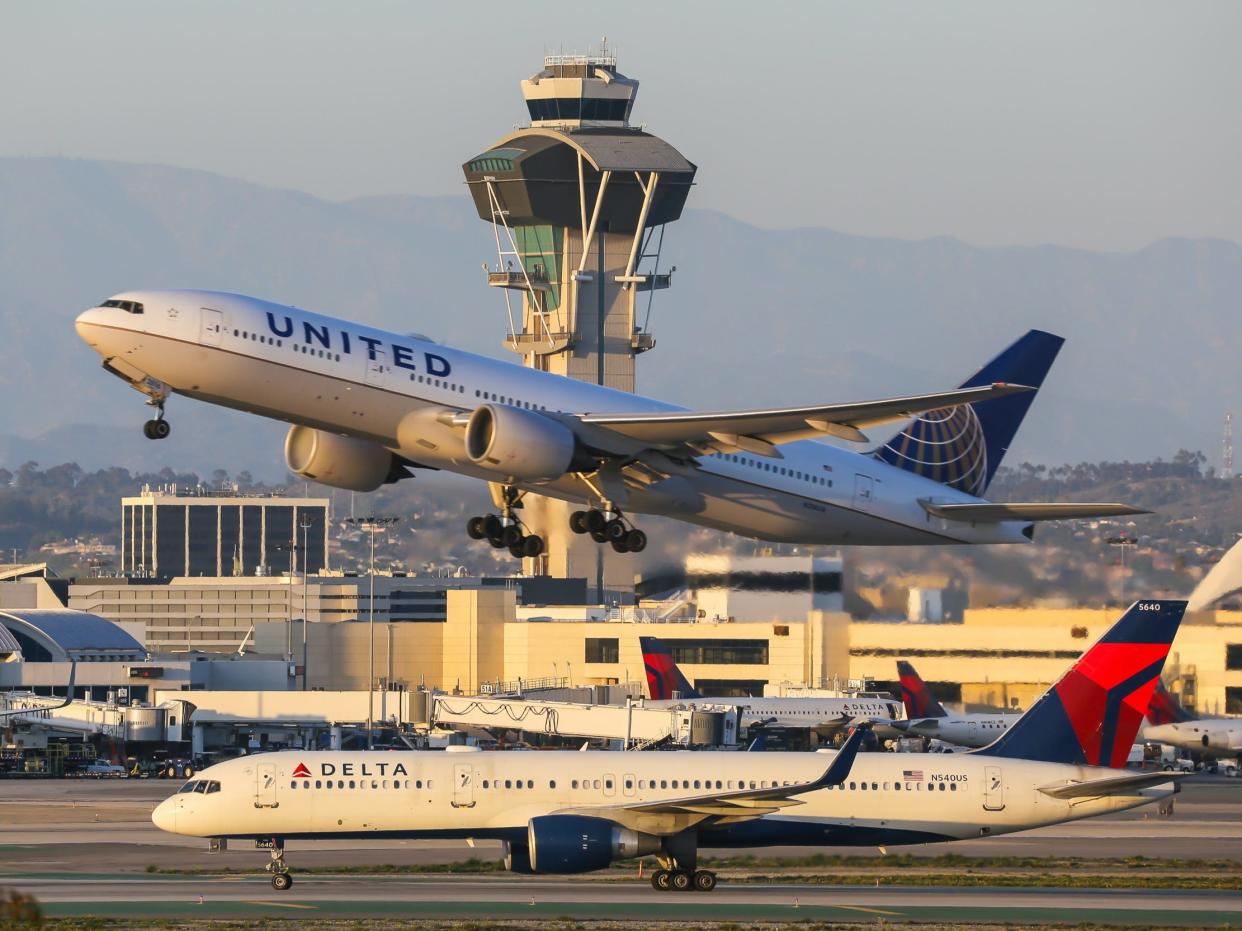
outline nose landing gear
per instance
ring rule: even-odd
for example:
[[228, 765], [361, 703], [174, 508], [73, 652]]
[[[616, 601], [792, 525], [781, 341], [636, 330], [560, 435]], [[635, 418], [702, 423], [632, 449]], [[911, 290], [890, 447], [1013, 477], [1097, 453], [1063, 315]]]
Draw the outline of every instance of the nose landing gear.
[[272, 874], [271, 879], [272, 887], [278, 891], [286, 891], [292, 886], [293, 880], [283, 856], [283, 846], [280, 839], [273, 839], [273, 846], [271, 850], [271, 859], [265, 869]]
[[617, 553], [638, 553], [645, 549], [648, 540], [645, 533], [629, 524], [621, 513], [610, 506], [605, 510], [594, 508], [584, 511], [576, 511], [571, 514], [569, 522], [571, 530], [578, 534], [587, 534], [598, 543], [609, 543]]
[[156, 417], [144, 423], [143, 430], [145, 437], [152, 440], [159, 440], [167, 438], [171, 431], [171, 426], [165, 418], [164, 405], [162, 401], [156, 405], [158, 412]]

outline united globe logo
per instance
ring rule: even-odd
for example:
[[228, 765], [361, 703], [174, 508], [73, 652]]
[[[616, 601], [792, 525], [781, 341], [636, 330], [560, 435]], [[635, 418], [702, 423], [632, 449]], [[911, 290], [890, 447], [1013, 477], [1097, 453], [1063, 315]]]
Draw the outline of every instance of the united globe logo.
[[879, 451], [878, 457], [891, 464], [977, 497], [982, 497], [987, 481], [987, 451], [982, 427], [972, 405], [960, 405], [929, 412], [918, 418]]

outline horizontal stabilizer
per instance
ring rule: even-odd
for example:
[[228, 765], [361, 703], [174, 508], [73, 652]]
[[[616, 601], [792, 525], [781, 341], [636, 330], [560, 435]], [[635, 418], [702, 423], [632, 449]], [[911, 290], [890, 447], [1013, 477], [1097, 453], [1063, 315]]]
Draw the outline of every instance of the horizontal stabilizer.
[[919, 502], [925, 510], [933, 516], [951, 520], [988, 523], [1016, 520], [1037, 521], [1112, 517], [1147, 514], [1151, 511], [1120, 503], [1060, 502], [1008, 503], [963, 503], [937, 504], [927, 500]]
[[1165, 784], [1186, 777], [1188, 773], [1165, 772], [1161, 771], [1131, 774], [1088, 781], [1049, 785], [1039, 787], [1040, 792], [1053, 798], [1061, 799], [1095, 797], [1119, 795], [1130, 795], [1144, 788]]

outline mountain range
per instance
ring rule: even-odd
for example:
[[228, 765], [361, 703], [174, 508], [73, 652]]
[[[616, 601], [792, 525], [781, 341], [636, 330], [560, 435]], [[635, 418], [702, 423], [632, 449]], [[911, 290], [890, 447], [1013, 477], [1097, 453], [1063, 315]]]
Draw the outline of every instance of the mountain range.
[[[978, 247], [948, 237], [914, 241], [854, 236], [824, 228], [765, 230], [699, 206], [667, 229], [664, 263], [678, 266], [672, 289], [656, 296], [651, 325], [659, 346], [639, 360], [640, 391], [701, 409], [862, 399], [955, 385], [1028, 327], [1052, 330], [1068, 340], [1007, 461], [1051, 463], [1152, 458], [1202, 448], [1217, 463], [1223, 413], [1242, 400], [1242, 248], [1229, 241], [1169, 238], [1130, 253], [1097, 252], [1053, 246]], [[142, 438], [143, 399], [107, 374], [72, 329], [75, 314], [120, 290], [147, 287], [199, 287], [247, 293], [498, 356], [506, 324], [503, 299], [486, 287], [480, 264], [497, 261], [492, 231], [475, 214], [467, 194], [431, 198], [397, 195], [338, 202], [175, 167], [53, 158], [1, 158], [0, 163], [0, 385], [7, 403], [0, 407], [0, 466], [76, 461], [86, 469], [114, 464], [150, 472], [166, 465], [206, 473], [217, 467], [275, 479], [284, 474], [281, 425], [175, 398], [168, 407], [174, 435], [158, 446]], [[710, 199], [706, 180], [691, 195], [691, 205]]]

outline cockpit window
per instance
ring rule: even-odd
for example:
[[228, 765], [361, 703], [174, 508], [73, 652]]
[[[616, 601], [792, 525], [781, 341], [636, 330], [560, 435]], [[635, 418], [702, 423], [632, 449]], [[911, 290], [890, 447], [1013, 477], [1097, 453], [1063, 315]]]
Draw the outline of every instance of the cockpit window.
[[194, 792], [202, 794], [207, 791], [209, 783], [205, 780], [198, 782], [195, 787]]
[[144, 314], [144, 305], [140, 302], [125, 300], [110, 299], [99, 305], [102, 307], [109, 307], [122, 309], [131, 314]]
[[199, 783], [198, 781], [191, 781], [183, 785], [179, 791], [181, 793], [194, 792]]
[[221, 788], [220, 782], [214, 780], [209, 782], [206, 790], [207, 794], [219, 792]]

